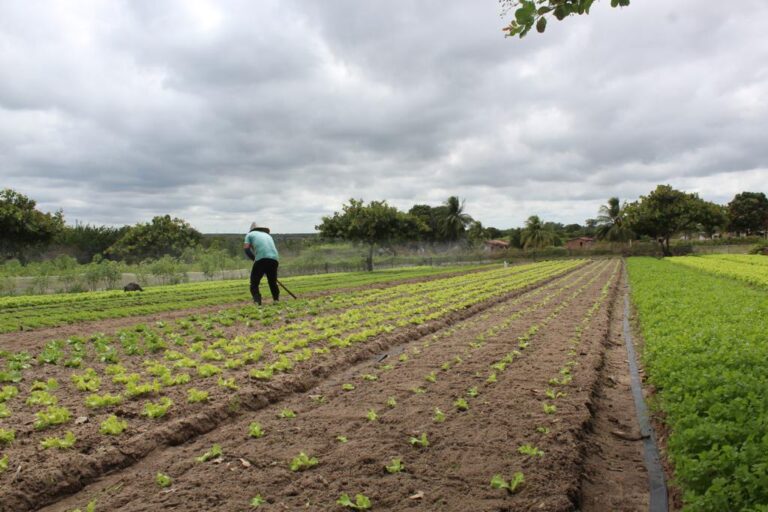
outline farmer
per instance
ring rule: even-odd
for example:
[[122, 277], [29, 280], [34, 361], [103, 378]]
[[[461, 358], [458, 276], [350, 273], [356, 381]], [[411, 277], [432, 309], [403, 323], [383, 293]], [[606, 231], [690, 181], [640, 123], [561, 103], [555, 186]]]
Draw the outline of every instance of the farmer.
[[262, 302], [259, 287], [262, 277], [266, 274], [270, 290], [274, 301], [279, 301], [279, 289], [277, 281], [277, 275], [279, 255], [272, 238], [269, 234], [271, 229], [265, 227], [261, 227], [254, 221], [244, 239], [244, 252], [254, 262], [250, 278], [250, 291], [254, 302], [260, 306]]

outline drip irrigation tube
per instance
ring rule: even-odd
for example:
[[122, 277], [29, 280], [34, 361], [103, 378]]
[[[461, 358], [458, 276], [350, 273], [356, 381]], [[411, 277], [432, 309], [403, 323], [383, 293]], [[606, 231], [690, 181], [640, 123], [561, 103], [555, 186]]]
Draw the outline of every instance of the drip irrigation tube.
[[631, 377], [631, 389], [634, 401], [643, 443], [643, 448], [645, 464], [648, 474], [650, 491], [649, 512], [668, 512], [668, 498], [665, 477], [661, 462], [654, 432], [649, 419], [648, 410], [642, 392], [641, 380], [639, 375], [636, 354], [631, 333], [629, 319], [630, 310], [629, 295], [629, 281], [625, 270], [625, 281], [627, 285], [624, 299], [623, 335], [626, 345]]

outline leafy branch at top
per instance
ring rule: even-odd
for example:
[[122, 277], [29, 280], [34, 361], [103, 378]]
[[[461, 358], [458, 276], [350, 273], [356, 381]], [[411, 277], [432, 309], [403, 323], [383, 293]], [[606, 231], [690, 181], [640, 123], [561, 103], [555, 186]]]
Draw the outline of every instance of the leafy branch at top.
[[[579, 15], [588, 14], [595, 0], [499, 0], [502, 6], [503, 14], [514, 12], [513, 19], [508, 26], [502, 29], [508, 37], [518, 36], [522, 38], [535, 26], [538, 33], [543, 33], [547, 25], [547, 16], [552, 15], [560, 21], [567, 17], [575, 14]], [[623, 7], [630, 5], [630, 0], [611, 0], [611, 7]]]

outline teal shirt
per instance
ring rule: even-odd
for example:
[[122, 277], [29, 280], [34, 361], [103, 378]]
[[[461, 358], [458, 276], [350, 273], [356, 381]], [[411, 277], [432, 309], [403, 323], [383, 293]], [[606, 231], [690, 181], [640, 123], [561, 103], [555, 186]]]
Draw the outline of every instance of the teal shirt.
[[279, 255], [273, 240], [269, 234], [258, 231], [252, 231], [245, 235], [244, 243], [250, 244], [255, 257], [255, 261], [263, 259], [271, 259], [279, 261]]

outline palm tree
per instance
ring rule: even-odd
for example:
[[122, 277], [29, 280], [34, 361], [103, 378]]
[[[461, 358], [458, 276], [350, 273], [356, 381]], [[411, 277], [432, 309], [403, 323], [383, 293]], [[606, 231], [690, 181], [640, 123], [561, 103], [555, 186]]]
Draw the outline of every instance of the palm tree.
[[446, 210], [442, 225], [447, 241], [457, 241], [465, 232], [466, 227], [473, 221], [472, 217], [464, 212], [464, 201], [460, 201], [459, 196], [452, 196], [443, 204]]
[[597, 234], [598, 238], [614, 242], [624, 242], [630, 240], [634, 234], [629, 228], [626, 219], [626, 213], [625, 208], [621, 206], [618, 197], [611, 197], [606, 204], [600, 207], [597, 219]]
[[544, 224], [538, 216], [534, 215], [526, 220], [526, 225], [521, 234], [521, 240], [524, 249], [534, 248], [533, 249], [546, 247], [553, 244], [554, 240], [554, 233], [546, 228]]

